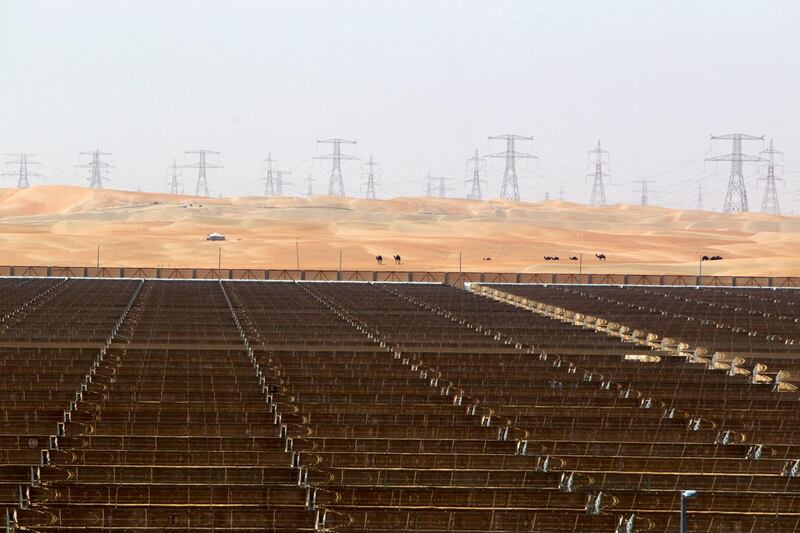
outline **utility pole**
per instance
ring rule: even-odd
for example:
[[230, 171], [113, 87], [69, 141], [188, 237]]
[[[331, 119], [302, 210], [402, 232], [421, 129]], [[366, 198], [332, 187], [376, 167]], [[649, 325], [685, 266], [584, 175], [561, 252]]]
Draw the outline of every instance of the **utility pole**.
[[29, 171], [28, 165], [36, 165], [40, 164], [30, 159], [35, 156], [35, 154], [27, 153], [18, 153], [14, 154], [5, 154], [15, 158], [15, 160], [8, 161], [4, 164], [11, 165], [15, 165], [19, 168], [16, 172], [10, 171], [2, 174], [5, 176], [17, 177], [17, 188], [29, 188], [30, 186], [29, 177], [36, 176], [40, 176], [40, 174]]
[[747, 140], [764, 140], [764, 136], [759, 137], [745, 134], [729, 134], [725, 135], [717, 136], [712, 135], [711, 140], [732, 140], [732, 153], [705, 159], [708, 161], [731, 161], [731, 168], [729, 182], [726, 194], [723, 212], [727, 214], [731, 213], [748, 212], [748, 202], [743, 173], [743, 162], [753, 162], [763, 160], [759, 157], [745, 154], [742, 151], [742, 141]]
[[649, 202], [648, 201], [648, 184], [650, 180], [643, 179], [633, 182], [636, 183], [641, 183], [641, 187], [640, 206], [647, 206]]
[[765, 181], [765, 188], [761, 208], [761, 212], [776, 215], [780, 215], [780, 209], [775, 181], [784, 179], [780, 177], [776, 178], [775, 173], [775, 154], [783, 155], [780, 151], [774, 151], [773, 140], [770, 139], [769, 149], [761, 152], [761, 155], [767, 155], [768, 166], [767, 169], [767, 176], [759, 179]]
[[367, 199], [376, 200], [375, 186], [374, 171], [374, 167], [379, 166], [377, 163], [374, 163], [372, 154], [369, 155], [369, 160], [366, 164], [368, 168], [368, 174], [366, 186], [366, 191], [365, 198]]
[[695, 210], [704, 210], [703, 203], [703, 198], [702, 179], [698, 180], [697, 197]]
[[609, 155], [607, 150], [602, 150], [600, 140], [598, 140], [596, 148], [589, 152], [590, 157], [593, 153], [595, 157], [594, 165], [593, 182], [590, 204], [593, 206], [605, 206], [607, 205], [603, 178], [609, 176], [604, 171], [604, 165], [608, 162], [603, 160], [603, 154]]
[[473, 157], [467, 160], [473, 164], [472, 169], [472, 178], [465, 181], [471, 184], [471, 190], [467, 197], [469, 200], [482, 200], [481, 182], [486, 181], [481, 179], [481, 171], [484, 160], [479, 156], [477, 148]]
[[198, 168], [198, 176], [196, 186], [195, 196], [199, 196], [209, 197], [209, 192], [207, 178], [207, 169], [212, 168], [222, 168], [218, 165], [210, 164], [207, 161], [207, 154], [218, 155], [222, 152], [203, 149], [185, 151], [186, 154], [198, 154], [198, 163], [183, 166], [187, 168]]
[[170, 194], [175, 195], [179, 194], [178, 186], [177, 171], [178, 167], [175, 159], [173, 159], [173, 163], [170, 167], [171, 171]]
[[516, 170], [516, 158], [537, 158], [537, 156], [521, 152], [515, 151], [515, 141], [533, 141], [533, 137], [529, 137], [512, 134], [503, 134], [505, 135], [489, 136], [489, 140], [506, 140], [506, 151], [492, 154], [485, 157], [500, 158], [505, 158], [505, 166], [503, 182], [501, 190], [501, 198], [508, 199], [516, 201], [520, 200], [519, 188]]
[[321, 156], [316, 156], [315, 159], [328, 159], [332, 160], [332, 167], [328, 191], [328, 196], [335, 196], [344, 197], [345, 195], [341, 165], [341, 159], [354, 160], [359, 158], [354, 156], [344, 155], [341, 152], [341, 144], [356, 144], [357, 141], [334, 138], [331, 139], [317, 140], [317, 143], [322, 143], [333, 144], [333, 152], [329, 154]]
[[110, 153], [102, 152], [97, 148], [94, 152], [81, 152], [81, 155], [92, 155], [92, 163], [80, 166], [84, 168], [90, 168], [90, 175], [89, 180], [91, 188], [103, 189], [103, 181], [108, 179], [104, 174], [105, 169], [112, 167], [106, 162], [102, 160], [102, 156], [110, 156]]

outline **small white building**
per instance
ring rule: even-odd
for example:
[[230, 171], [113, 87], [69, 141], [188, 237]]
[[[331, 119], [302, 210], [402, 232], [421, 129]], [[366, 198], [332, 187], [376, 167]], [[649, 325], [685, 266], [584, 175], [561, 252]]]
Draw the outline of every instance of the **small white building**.
[[226, 240], [225, 236], [219, 233], [215, 232], [208, 234], [206, 238], [207, 241], [224, 241]]

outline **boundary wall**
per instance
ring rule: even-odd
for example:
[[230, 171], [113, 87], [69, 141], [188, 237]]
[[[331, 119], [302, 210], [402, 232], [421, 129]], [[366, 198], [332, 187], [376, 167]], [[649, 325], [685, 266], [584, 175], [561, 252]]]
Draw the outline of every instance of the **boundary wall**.
[[15, 266], [0, 266], [0, 276], [41, 277], [88, 277], [111, 278], [180, 279], [221, 279], [307, 281], [418, 282], [438, 283], [461, 287], [466, 283], [499, 283], [597, 285], [645, 285], [800, 288], [800, 276], [716, 276], [631, 274], [516, 273], [419, 271], [380, 270], [303, 270], [171, 268], [121, 267]]

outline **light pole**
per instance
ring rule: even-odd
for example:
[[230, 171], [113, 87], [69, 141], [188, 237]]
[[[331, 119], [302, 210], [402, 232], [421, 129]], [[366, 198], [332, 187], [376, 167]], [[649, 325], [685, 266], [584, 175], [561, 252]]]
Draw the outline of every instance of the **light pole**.
[[708, 256], [701, 256], [699, 263], [698, 276], [698, 277], [702, 277], [702, 263], [705, 261], [709, 260]]
[[299, 243], [299, 238], [296, 238], [296, 268], [299, 273], [300, 268], [300, 264]]
[[687, 505], [687, 500], [694, 498], [698, 495], [696, 490], [682, 490], [681, 493], [681, 506], [680, 513], [681, 511], [680, 522], [680, 533], [688, 533]]

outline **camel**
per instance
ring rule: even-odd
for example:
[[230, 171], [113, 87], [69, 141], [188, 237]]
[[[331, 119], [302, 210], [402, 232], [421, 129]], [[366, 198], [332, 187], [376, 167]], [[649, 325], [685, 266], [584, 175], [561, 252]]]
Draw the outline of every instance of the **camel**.
[[394, 256], [395, 264], [401, 264], [401, 257], [399, 254], [395, 254]]
[[598, 260], [603, 261], [607, 260], [605, 254], [601, 253], [602, 254], [595, 254]]
[[572, 261], [574, 261], [578, 260], [578, 257], [574, 256], [572, 256], [568, 258]]
[[378, 265], [382, 265], [383, 263], [383, 259], [382, 255], [377, 255], [375, 258]]

